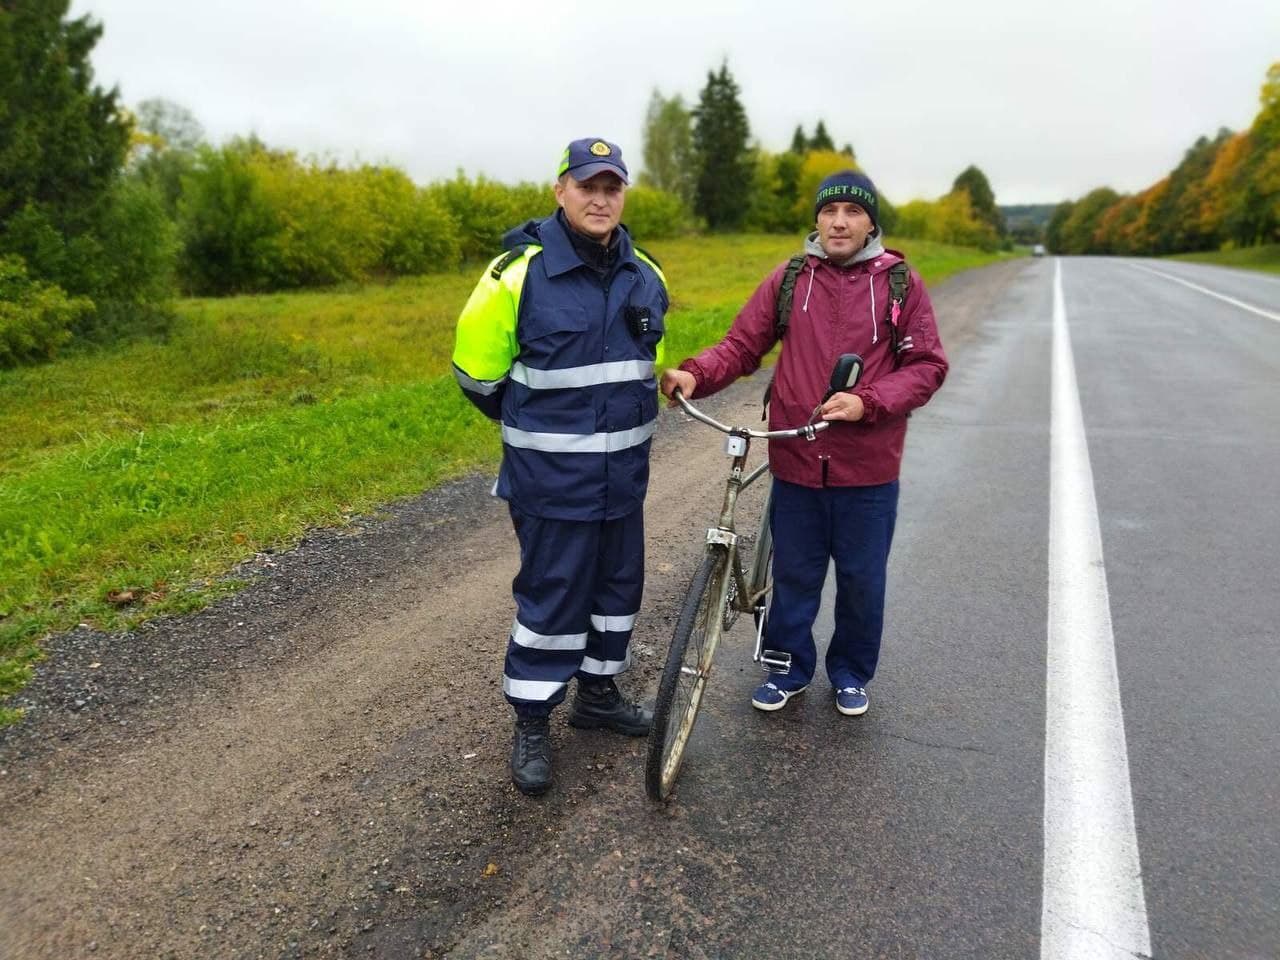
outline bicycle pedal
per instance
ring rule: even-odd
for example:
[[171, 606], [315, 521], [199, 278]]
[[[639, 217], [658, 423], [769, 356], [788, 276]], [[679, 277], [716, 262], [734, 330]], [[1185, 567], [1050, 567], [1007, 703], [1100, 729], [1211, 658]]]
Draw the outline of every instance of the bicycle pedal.
[[792, 655], [786, 651], [763, 650], [760, 662], [769, 673], [776, 674], [786, 674], [790, 672], [792, 663]]

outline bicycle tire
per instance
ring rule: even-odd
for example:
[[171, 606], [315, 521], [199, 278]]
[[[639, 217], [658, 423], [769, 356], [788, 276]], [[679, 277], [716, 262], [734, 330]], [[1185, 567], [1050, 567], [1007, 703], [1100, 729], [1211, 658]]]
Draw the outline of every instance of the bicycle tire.
[[690, 584], [674, 630], [657, 695], [649, 738], [646, 765], [646, 790], [652, 801], [666, 801], [673, 789], [702, 699], [719, 631], [707, 631], [723, 614], [719, 607], [725, 596], [725, 577], [729, 575], [727, 550], [719, 546], [708, 550]]

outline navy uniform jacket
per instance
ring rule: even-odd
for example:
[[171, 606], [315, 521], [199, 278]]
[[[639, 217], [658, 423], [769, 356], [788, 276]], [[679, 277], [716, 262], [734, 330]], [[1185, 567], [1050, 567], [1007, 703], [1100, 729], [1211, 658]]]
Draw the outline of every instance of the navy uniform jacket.
[[508, 252], [528, 244], [521, 254], [498, 257], [488, 267], [459, 318], [453, 361], [455, 375], [466, 396], [487, 415], [502, 422], [503, 455], [496, 493], [522, 513], [554, 519], [589, 521], [621, 518], [642, 506], [647, 487], [649, 450], [659, 408], [654, 368], [661, 360], [668, 296], [658, 264], [634, 247], [625, 227], [619, 227], [615, 258], [603, 277], [581, 260], [560, 217], [554, 216], [513, 229], [503, 240]]

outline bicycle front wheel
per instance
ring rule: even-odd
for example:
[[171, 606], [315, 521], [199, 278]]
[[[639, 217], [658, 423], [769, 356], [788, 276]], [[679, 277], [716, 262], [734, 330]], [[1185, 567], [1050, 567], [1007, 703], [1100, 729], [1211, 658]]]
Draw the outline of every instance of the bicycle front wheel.
[[709, 550], [693, 578], [677, 621], [657, 695], [653, 721], [649, 736], [646, 769], [646, 790], [652, 800], [665, 801], [673, 789], [706, 686], [715, 646], [719, 638], [727, 589], [726, 578], [730, 576], [728, 551], [720, 548]]

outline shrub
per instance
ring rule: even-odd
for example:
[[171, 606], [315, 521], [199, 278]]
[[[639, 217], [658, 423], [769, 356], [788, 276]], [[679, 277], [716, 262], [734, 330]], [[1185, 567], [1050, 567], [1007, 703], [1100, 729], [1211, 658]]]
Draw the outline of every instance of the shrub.
[[687, 232], [692, 226], [690, 213], [678, 195], [652, 187], [634, 186], [626, 190], [623, 218], [632, 237], [641, 243], [659, 239], [667, 239]]
[[168, 301], [172, 294], [177, 250], [175, 231], [156, 190], [139, 181], [120, 178], [86, 216], [93, 221], [93, 228], [77, 235], [66, 235], [55, 227], [46, 208], [29, 203], [6, 223], [0, 253], [9, 252], [22, 260], [27, 273], [65, 291], [69, 296], [83, 297], [95, 306], [79, 314], [72, 334], [99, 339], [111, 339], [164, 329], [170, 317]]
[[749, 208], [745, 225], [748, 229], [776, 233], [792, 233], [803, 229], [812, 223], [811, 205], [805, 205], [803, 216], [797, 212], [801, 207], [799, 193], [803, 156], [789, 151], [777, 155], [757, 150]]
[[262, 151], [250, 157], [249, 168], [264, 201], [280, 228], [262, 243], [261, 256], [267, 284], [272, 289], [321, 286], [366, 279], [377, 264], [381, 253], [378, 221], [358, 175], [336, 168], [300, 164], [293, 154], [274, 154]]
[[70, 297], [60, 287], [29, 278], [25, 262], [19, 257], [9, 255], [0, 257], [0, 368], [13, 366], [25, 360], [51, 358], [71, 337], [73, 328], [94, 310], [93, 301], [83, 297]]
[[158, 190], [139, 180], [123, 178], [114, 185], [102, 214], [96, 236], [101, 246], [101, 253], [98, 263], [99, 275], [94, 285], [99, 303], [112, 302], [122, 306], [164, 305], [174, 292], [174, 280], [178, 247], [176, 229], [166, 212], [164, 199]]
[[993, 225], [976, 217], [969, 194], [964, 189], [947, 194], [935, 201], [914, 200], [895, 209], [893, 215], [893, 230], [895, 236], [920, 239], [961, 246], [975, 247], [990, 252], [999, 248], [1001, 241]]
[[267, 289], [269, 279], [268, 252], [275, 236], [282, 228], [277, 215], [267, 201], [250, 160], [254, 145], [239, 143], [217, 149], [203, 148], [191, 173], [184, 179], [179, 208], [179, 231], [184, 249], [180, 261], [183, 284], [192, 293], [223, 294]]
[[367, 200], [379, 221], [381, 230], [379, 268], [383, 273], [400, 275], [452, 270], [460, 264], [462, 246], [456, 221], [435, 195], [419, 188], [400, 170], [382, 167], [367, 167], [358, 172], [365, 186]]
[[487, 260], [500, 253], [502, 237], [510, 229], [532, 218], [545, 217], [556, 208], [552, 187], [528, 183], [505, 185], [481, 176], [472, 181], [460, 172], [454, 179], [435, 183], [426, 189], [427, 194], [444, 208], [458, 225], [462, 259], [466, 261]]

